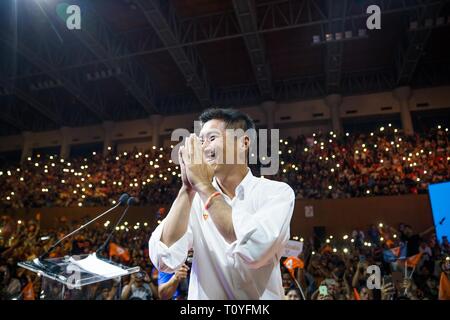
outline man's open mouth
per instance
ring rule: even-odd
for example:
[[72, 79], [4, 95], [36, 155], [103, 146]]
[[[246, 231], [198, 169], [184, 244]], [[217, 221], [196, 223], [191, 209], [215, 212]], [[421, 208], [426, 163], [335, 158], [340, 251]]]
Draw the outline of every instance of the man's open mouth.
[[207, 152], [205, 156], [206, 161], [209, 162], [214, 162], [216, 160], [216, 156], [214, 151], [210, 151], [212, 152]]

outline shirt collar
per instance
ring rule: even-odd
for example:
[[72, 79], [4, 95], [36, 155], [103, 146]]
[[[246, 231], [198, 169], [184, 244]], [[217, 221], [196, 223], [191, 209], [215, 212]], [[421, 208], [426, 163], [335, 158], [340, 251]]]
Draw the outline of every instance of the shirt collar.
[[[237, 196], [241, 201], [244, 197], [244, 193], [246, 189], [250, 190], [253, 185], [255, 181], [255, 178], [252, 173], [250, 168], [247, 168], [248, 170], [246, 175], [245, 176], [235, 189], [235, 197]], [[222, 191], [216, 179], [216, 177], [213, 177], [212, 186], [213, 184], [214, 188], [220, 192], [225, 195]]]

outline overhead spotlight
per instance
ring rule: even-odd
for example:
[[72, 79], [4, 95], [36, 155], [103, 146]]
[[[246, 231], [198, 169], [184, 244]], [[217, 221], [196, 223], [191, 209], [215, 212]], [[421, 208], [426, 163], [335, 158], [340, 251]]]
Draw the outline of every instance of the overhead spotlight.
[[328, 41], [332, 41], [333, 39], [333, 35], [330, 33], [326, 33], [325, 35], [325, 39], [328, 43]]
[[313, 44], [317, 44], [320, 43], [320, 36], [318, 35], [314, 35], [313, 38]]
[[342, 40], [343, 38], [343, 34], [342, 32], [339, 32], [335, 33], [335, 39], [338, 40]]
[[353, 35], [353, 32], [350, 30], [346, 31], [345, 32], [345, 38], [347, 39], [351, 39]]

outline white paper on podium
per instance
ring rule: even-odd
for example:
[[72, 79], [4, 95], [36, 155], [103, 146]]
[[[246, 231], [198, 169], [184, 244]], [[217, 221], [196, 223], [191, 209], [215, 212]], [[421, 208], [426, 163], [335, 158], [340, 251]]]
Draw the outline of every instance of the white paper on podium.
[[109, 264], [106, 262], [101, 260], [96, 257], [95, 253], [81, 260], [76, 260], [71, 257], [69, 260], [74, 264], [86, 271], [95, 274], [106, 277], [116, 277], [126, 275], [127, 271], [119, 267]]

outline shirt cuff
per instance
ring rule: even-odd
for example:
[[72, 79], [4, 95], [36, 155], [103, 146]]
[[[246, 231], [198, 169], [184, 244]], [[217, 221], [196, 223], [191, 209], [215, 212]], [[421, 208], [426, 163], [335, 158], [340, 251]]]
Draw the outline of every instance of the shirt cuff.
[[188, 237], [187, 232], [178, 240], [169, 247], [161, 241], [161, 236], [163, 228], [164, 220], [154, 231], [149, 241], [149, 255], [151, 260], [155, 266], [158, 270], [163, 272], [172, 273], [176, 271], [185, 261], [187, 257]]

